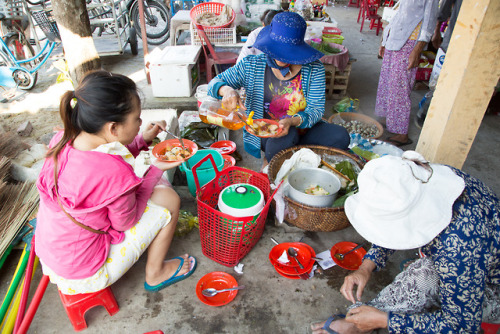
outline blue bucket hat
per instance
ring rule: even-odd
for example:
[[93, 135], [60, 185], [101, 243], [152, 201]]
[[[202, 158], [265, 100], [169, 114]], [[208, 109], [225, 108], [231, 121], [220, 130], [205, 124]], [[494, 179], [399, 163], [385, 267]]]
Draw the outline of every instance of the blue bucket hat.
[[253, 46], [274, 59], [289, 64], [307, 64], [321, 58], [324, 54], [308, 45], [304, 40], [307, 25], [305, 21], [299, 14], [292, 12], [283, 12], [277, 14], [273, 19], [270, 25], [263, 28], [259, 34]]

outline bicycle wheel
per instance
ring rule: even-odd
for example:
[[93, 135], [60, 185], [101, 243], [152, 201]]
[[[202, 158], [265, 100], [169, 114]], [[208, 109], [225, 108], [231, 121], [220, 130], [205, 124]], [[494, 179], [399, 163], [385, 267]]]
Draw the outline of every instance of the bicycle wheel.
[[12, 75], [14, 80], [18, 86], [18, 88], [25, 90], [29, 90], [33, 88], [36, 83], [37, 79], [37, 72], [33, 75], [29, 73], [26, 69], [19, 69], [14, 71]]
[[[153, 45], [159, 45], [164, 43], [169, 38], [170, 32], [170, 13], [168, 8], [162, 2], [154, 0], [146, 0], [144, 3], [144, 12], [146, 27], [147, 43]], [[142, 39], [139, 15], [139, 8], [138, 3], [136, 0], [131, 9], [130, 16], [136, 30], [138, 37]], [[144, 0], [137, 0], [142, 1]]]
[[35, 56], [35, 52], [33, 48], [29, 42], [26, 38], [20, 38], [20, 35], [18, 33], [14, 33], [7, 36], [5, 42], [7, 46], [17, 60], [22, 60], [30, 58]]

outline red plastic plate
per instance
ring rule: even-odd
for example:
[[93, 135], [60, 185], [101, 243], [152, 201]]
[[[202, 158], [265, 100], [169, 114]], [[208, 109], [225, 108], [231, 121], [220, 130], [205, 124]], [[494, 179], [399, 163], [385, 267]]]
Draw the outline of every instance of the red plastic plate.
[[228, 167], [235, 166], [236, 162], [235, 158], [229, 155], [222, 155], [224, 159], [224, 164], [223, 169], [227, 168]]
[[341, 267], [345, 269], [352, 270], [357, 270], [361, 264], [364, 256], [366, 252], [362, 247], [349, 254], [345, 255], [344, 260], [340, 261], [341, 260], [336, 259], [334, 255], [338, 253], [345, 253], [352, 249], [358, 245], [356, 243], [350, 242], [344, 241], [346, 242], [340, 242], [334, 245], [331, 249], [331, 256], [335, 263]]
[[211, 147], [210, 148], [217, 150], [220, 154], [224, 155], [228, 155], [234, 153], [236, 150], [236, 143], [232, 141], [228, 140], [221, 140], [223, 141], [218, 141], [209, 146]]
[[[254, 133], [253, 129], [246, 125], [246, 130], [251, 134], [261, 138], [268, 138], [275, 137], [281, 133], [283, 129], [278, 127], [277, 132], [276, 134], [265, 136], [257, 134]], [[254, 127], [256, 121], [262, 121], [267, 123], [270, 124], [278, 125], [279, 127], [279, 123], [276, 121], [268, 119], [254, 119]]]
[[299, 267], [299, 265], [293, 257], [288, 256], [290, 262], [285, 264], [278, 261], [282, 254], [290, 248], [294, 248], [297, 252], [297, 259], [304, 265], [309, 263], [312, 256], [315, 257], [311, 253], [310, 248], [307, 244], [301, 243], [281, 243], [278, 245], [274, 246], [269, 255], [269, 258], [272, 263], [276, 262], [285, 267]]
[[202, 290], [209, 288], [214, 288], [218, 290], [223, 289], [232, 288], [238, 286], [237, 282], [234, 277], [227, 273], [223, 272], [211, 272], [202, 277], [198, 282], [196, 288], [196, 294], [198, 297], [204, 304], [212, 306], [220, 306], [225, 305], [232, 301], [237, 294], [237, 290], [219, 293], [212, 297], [207, 297], [202, 294]]
[[[170, 146], [170, 148], [177, 147], [183, 147], [178, 139], [169, 139], [159, 143], [153, 148], [152, 153], [157, 159], [162, 161], [169, 162], [176, 162], [174, 161], [166, 160], [161, 157]], [[197, 152], [198, 148], [197, 144], [192, 141], [186, 139], [182, 139], [184, 145], [191, 153], [191, 155], [182, 160], [175, 160], [178, 161], [185, 161], [191, 157]]]

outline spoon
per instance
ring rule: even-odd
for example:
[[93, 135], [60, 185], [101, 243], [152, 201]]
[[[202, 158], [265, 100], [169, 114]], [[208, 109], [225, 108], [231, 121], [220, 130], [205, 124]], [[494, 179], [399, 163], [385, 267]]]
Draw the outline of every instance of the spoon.
[[360, 244], [355, 247], [347, 252], [342, 254], [343, 253], [337, 253], [334, 255], [337, 260], [343, 261], [346, 255], [362, 247], [362, 245]]
[[[318, 257], [312, 257], [310, 258], [316, 261], [323, 261], [323, 259]], [[272, 237], [269, 238], [277, 245], [279, 245], [279, 243]], [[292, 248], [292, 251], [294, 251], [296, 250]], [[301, 240], [303, 239], [302, 237]], [[299, 242], [301, 242], [300, 240]]]
[[202, 294], [207, 297], [212, 297], [219, 293], [224, 292], [243, 289], [246, 287], [243, 285], [232, 288], [230, 288], [218, 290], [214, 288], [209, 288], [202, 290]]
[[297, 252], [294, 248], [290, 247], [287, 251], [289, 256], [293, 257], [296, 261], [301, 269], [304, 269], [304, 267], [298, 259], [297, 256]]

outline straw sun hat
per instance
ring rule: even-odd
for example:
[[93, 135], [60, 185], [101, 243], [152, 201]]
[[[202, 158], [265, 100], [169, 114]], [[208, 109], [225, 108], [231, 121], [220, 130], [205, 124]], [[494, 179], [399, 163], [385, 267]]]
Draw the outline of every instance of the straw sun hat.
[[452, 217], [452, 205], [461, 194], [465, 186], [463, 179], [458, 176], [447, 166], [435, 164], [430, 164], [418, 153], [414, 151], [406, 151], [402, 157], [386, 156], [369, 161], [360, 173], [358, 179], [359, 192], [347, 198], [345, 205], [345, 212], [349, 220], [359, 234], [368, 241], [382, 247], [396, 250], [417, 248], [427, 244], [449, 225]]

